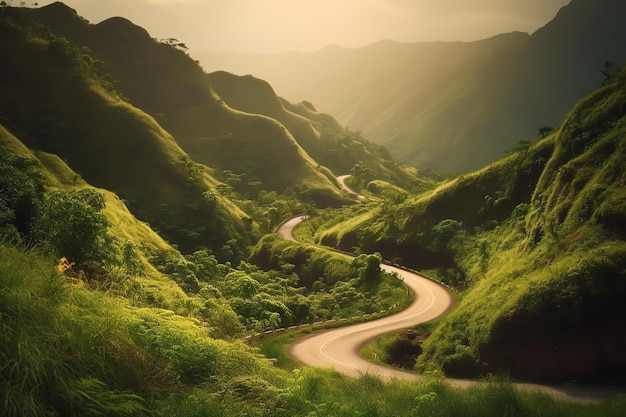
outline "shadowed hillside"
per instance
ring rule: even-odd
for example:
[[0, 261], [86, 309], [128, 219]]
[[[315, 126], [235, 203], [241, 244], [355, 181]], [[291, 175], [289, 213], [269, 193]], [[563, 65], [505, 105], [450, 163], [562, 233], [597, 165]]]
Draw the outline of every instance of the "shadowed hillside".
[[342, 124], [363, 132], [369, 139], [386, 147], [396, 159], [415, 166], [452, 174], [477, 169], [500, 158], [505, 150], [511, 149], [518, 141], [536, 138], [538, 129], [545, 126], [556, 127], [575, 102], [596, 88], [604, 79], [601, 72], [606, 61], [616, 62], [615, 70], [626, 61], [626, 28], [622, 22], [626, 12], [626, 4], [620, 0], [574, 0], [543, 28], [532, 34], [511, 33], [476, 42], [451, 42], [404, 44], [387, 41], [356, 49], [348, 49], [332, 46], [313, 53], [290, 53], [271, 55], [208, 54], [201, 56], [202, 65], [209, 70], [223, 70], [243, 74], [251, 74], [269, 81], [279, 94], [291, 100], [312, 100], [321, 111], [334, 114]]
[[327, 167], [336, 173], [348, 173], [357, 165], [366, 166], [380, 179], [390, 181], [403, 187], [409, 188], [418, 182], [416, 170], [410, 169], [394, 161], [385, 149], [366, 140], [359, 134], [342, 128], [336, 120], [328, 114], [318, 113], [312, 104], [305, 102], [293, 104], [276, 96], [271, 86], [265, 81], [249, 76], [239, 76], [221, 71], [208, 74], [212, 87], [228, 106], [247, 113], [260, 114], [276, 120], [286, 127], [296, 140], [314, 160]]
[[251, 230], [243, 219], [247, 216], [227, 200], [218, 197], [208, 199], [208, 195], [217, 196], [213, 188], [218, 183], [207, 169], [194, 163], [167, 132], [151, 117], [122, 99], [107, 77], [85, 51], [76, 48], [63, 38], [49, 37], [45, 29], [28, 23], [17, 9], [1, 9], [0, 30], [2, 34], [0, 49], [3, 64], [0, 68], [0, 122], [31, 148], [58, 155], [69, 163], [81, 176], [94, 185], [114, 191], [127, 202], [137, 216], [160, 230], [166, 237], [186, 251], [199, 246], [208, 246], [218, 251], [230, 240], [233, 250], [236, 254], [245, 246]]
[[169, 44], [156, 41], [143, 29], [122, 18], [112, 18], [93, 26], [79, 17], [77, 13], [60, 2], [43, 8], [30, 10], [28, 14], [51, 28], [54, 34], [67, 37], [78, 46], [87, 46], [95, 56], [106, 62], [106, 69], [118, 83], [118, 88], [135, 105], [154, 117], [160, 125], [169, 131], [180, 145], [196, 161], [221, 170], [228, 170], [247, 177], [249, 182], [260, 182], [265, 189], [282, 192], [288, 187], [301, 184], [309, 188], [314, 201], [321, 206], [336, 205], [343, 201], [338, 189], [332, 182], [328, 173], [323, 171], [297, 143], [290, 132], [276, 120], [255, 114], [244, 113], [230, 108], [215, 94], [204, 71], [183, 51]]

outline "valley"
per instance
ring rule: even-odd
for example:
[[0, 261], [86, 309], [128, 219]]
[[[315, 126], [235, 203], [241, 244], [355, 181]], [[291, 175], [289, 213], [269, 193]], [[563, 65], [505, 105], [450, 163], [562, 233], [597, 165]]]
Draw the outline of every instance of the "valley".
[[606, 79], [602, 73], [605, 63], [612, 63], [614, 71], [626, 62], [626, 52], [623, 47], [626, 31], [621, 21], [626, 12], [626, 6], [622, 0], [577, 0], [564, 7], [544, 26], [532, 33], [510, 32], [471, 42], [423, 42], [413, 43], [384, 40], [358, 48], [346, 48], [334, 45], [309, 53], [291, 52], [271, 54], [217, 53], [197, 53], [201, 64], [208, 71], [228, 71], [238, 74], [250, 74], [268, 81], [280, 95], [291, 100], [309, 100], [322, 111], [334, 115], [343, 125], [360, 132], [375, 143], [385, 146], [396, 160], [425, 169], [431, 169], [449, 175], [457, 175], [479, 169], [498, 160], [521, 141], [532, 141], [541, 136], [538, 130], [544, 127], [556, 128], [577, 101], [597, 88]]
[[[615, 45], [623, 45], [622, 2], [574, 0], [535, 34], [509, 33], [478, 42], [408, 45], [385, 42], [350, 52], [333, 47], [308, 57], [321, 64], [299, 69], [284, 65], [295, 76], [282, 79], [309, 88], [293, 102], [280, 96], [278, 84], [255, 75], [237, 75], [224, 68], [211, 72], [178, 44], [160, 40], [122, 16], [92, 24], [60, 1], [43, 7], [0, 6], [0, 402], [5, 416], [103, 415], [108, 416], [367, 416], [467, 415], [619, 416], [625, 414], [626, 336], [623, 298], [626, 293], [626, 71]], [[361, 68], [373, 69], [365, 83], [380, 88], [351, 97], [340, 91]], [[618, 62], [598, 80], [591, 76], [601, 55]], [[398, 345], [410, 354], [402, 369], [388, 367]], [[334, 89], [338, 108], [326, 114], [323, 95]], [[331, 55], [336, 63], [330, 73], [322, 73], [320, 53]], [[519, 132], [529, 127], [542, 137], [519, 141]], [[414, 148], [413, 134], [436, 138]], [[599, 27], [603, 29], [580, 39], [579, 28]], [[386, 122], [399, 128], [395, 139], [388, 135]], [[376, 364], [359, 356], [366, 345]], [[577, 65], [575, 54], [590, 61], [588, 68]], [[430, 63], [414, 72], [415, 57]], [[343, 68], [346, 52], [355, 60]]]

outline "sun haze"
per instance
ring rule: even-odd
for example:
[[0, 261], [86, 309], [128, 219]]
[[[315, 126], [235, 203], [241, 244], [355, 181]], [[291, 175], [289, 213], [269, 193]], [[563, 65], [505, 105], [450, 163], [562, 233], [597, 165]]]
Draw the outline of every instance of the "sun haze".
[[[332, 43], [347, 47], [359, 47], [384, 39], [407, 42], [430, 41], [475, 40], [506, 32], [517, 31], [532, 32], [547, 23], [568, 0], [418, 0], [132, 0], [109, 0], [105, 1], [83, 0], [66, 0], [65, 3], [91, 22], [96, 23], [113, 16], [122, 16], [145, 28], [156, 38], [173, 37], [185, 42], [192, 51], [218, 51], [268, 53], [284, 51], [314, 51]], [[39, 2], [40, 7], [53, 2]]]

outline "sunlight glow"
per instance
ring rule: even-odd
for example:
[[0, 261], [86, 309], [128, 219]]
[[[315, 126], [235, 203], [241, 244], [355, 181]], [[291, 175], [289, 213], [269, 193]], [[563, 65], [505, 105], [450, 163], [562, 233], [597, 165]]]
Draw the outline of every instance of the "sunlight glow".
[[[104, 3], [90, 0], [65, 0], [67, 4], [93, 23], [115, 16], [122, 16], [147, 29], [155, 38], [172, 37], [183, 40], [194, 51], [276, 52], [289, 50], [310, 51], [332, 44], [348, 47], [359, 47], [385, 39], [407, 42], [430, 41], [466, 41], [486, 38], [504, 32], [519, 31], [532, 32], [547, 23], [568, 0], [423, 0], [183, 0], [108, 0]], [[40, 7], [53, 2], [41, 2]]]

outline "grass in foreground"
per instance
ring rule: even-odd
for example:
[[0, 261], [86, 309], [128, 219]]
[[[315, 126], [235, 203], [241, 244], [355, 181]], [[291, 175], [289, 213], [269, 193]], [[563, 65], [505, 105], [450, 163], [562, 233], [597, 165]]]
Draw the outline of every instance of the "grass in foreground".
[[[346, 378], [332, 371], [307, 368], [283, 358], [277, 362], [287, 370], [275, 366], [257, 351], [237, 342], [230, 343], [210, 338], [206, 329], [199, 321], [179, 316], [167, 310], [152, 308], [133, 308], [126, 300], [80, 285], [71, 285], [57, 273], [53, 262], [34, 253], [0, 246], [0, 399], [3, 416], [47, 416], [70, 415], [133, 416], [457, 416], [626, 416], [626, 399], [621, 397], [594, 404], [570, 404], [532, 393], [518, 393], [507, 383], [498, 381], [465, 391], [451, 387], [443, 380], [430, 377], [418, 383], [398, 381], [386, 383], [367, 375], [356, 379]], [[292, 341], [288, 332], [280, 335], [273, 347], [261, 348], [268, 352]]]

